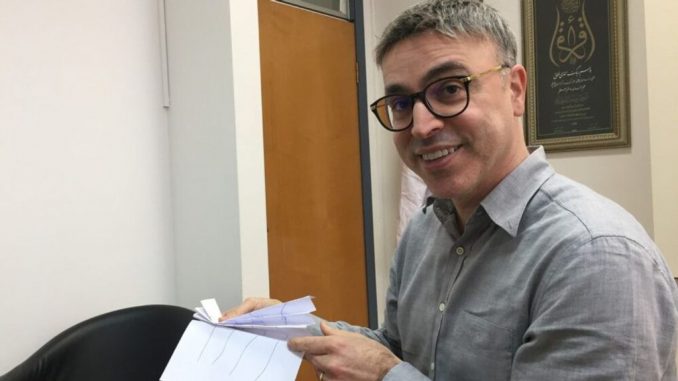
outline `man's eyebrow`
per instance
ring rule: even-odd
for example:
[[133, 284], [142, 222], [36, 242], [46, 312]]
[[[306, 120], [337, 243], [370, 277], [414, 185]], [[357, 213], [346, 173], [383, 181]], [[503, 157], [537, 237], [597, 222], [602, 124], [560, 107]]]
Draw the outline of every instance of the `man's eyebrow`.
[[[422, 85], [422, 87], [445, 74], [447, 74], [453, 71], [461, 71], [468, 72], [468, 68], [460, 63], [455, 61], [451, 61], [449, 62], [445, 62], [432, 68], [424, 75], [420, 81]], [[413, 91], [400, 84], [395, 83], [385, 87], [385, 94], [405, 94]]]
[[434, 80], [439, 78], [444, 74], [448, 74], [452, 71], [461, 71], [468, 72], [467, 67], [460, 63], [455, 61], [448, 61], [450, 62], [445, 62], [428, 70], [428, 72], [422, 77], [421, 81], [423, 85], [427, 84]]
[[399, 84], [394, 84], [387, 86], [385, 89], [385, 94], [387, 95], [400, 94], [406, 94], [410, 91], [403, 86]]

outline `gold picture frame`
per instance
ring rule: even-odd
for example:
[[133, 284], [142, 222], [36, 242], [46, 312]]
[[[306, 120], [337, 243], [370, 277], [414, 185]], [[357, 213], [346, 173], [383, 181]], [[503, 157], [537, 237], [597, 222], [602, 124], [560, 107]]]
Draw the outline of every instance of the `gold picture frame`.
[[574, 150], [630, 146], [627, 40], [627, 9], [626, 0], [522, 0], [525, 63], [528, 75], [527, 112], [525, 118], [525, 132], [528, 145], [543, 145], [547, 151]]

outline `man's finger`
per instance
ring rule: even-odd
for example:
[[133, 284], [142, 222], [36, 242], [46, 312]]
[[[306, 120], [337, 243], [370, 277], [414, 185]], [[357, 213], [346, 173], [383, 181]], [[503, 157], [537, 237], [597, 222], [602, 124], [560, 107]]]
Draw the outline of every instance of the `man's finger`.
[[245, 299], [241, 305], [235, 307], [230, 309], [223, 313], [219, 320], [222, 321], [230, 319], [262, 308], [281, 303], [280, 301], [275, 299], [259, 298], [250, 298]]
[[254, 299], [248, 298], [240, 305], [230, 309], [223, 313], [219, 321], [227, 320], [234, 317], [250, 312], [256, 309], [256, 303]]
[[249, 305], [242, 304], [242, 305], [235, 307], [224, 312], [218, 321], [222, 321], [230, 319], [235, 317], [252, 311], [252, 309]]
[[309, 336], [305, 337], [299, 337], [288, 340], [288, 348], [293, 351], [298, 352], [303, 352], [309, 355], [315, 356], [324, 354], [328, 353], [327, 348], [327, 338], [323, 337], [318, 337]]

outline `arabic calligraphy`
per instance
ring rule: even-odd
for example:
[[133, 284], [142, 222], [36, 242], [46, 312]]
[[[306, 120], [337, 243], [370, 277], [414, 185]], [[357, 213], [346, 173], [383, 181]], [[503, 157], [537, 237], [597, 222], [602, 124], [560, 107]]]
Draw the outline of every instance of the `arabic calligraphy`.
[[558, 0], [556, 10], [556, 22], [550, 48], [550, 60], [557, 68], [565, 64], [574, 65], [587, 62], [592, 56], [595, 51], [596, 47], [595, 39], [588, 21], [585, 9], [585, 4], [586, 0]]
[[557, 91], [557, 94], [576, 92], [585, 90], [587, 86], [595, 82], [596, 76], [593, 72], [593, 68], [590, 66], [583, 68], [581, 66], [577, 66], [574, 70], [559, 71], [554, 73], [551, 82], [551, 88]]
[[584, 67], [580, 65], [571, 70], [563, 70], [554, 72], [552, 76], [550, 86], [556, 95], [554, 102], [557, 107], [553, 110], [553, 115], [557, 123], [568, 126], [570, 132], [575, 132], [579, 130], [584, 122], [590, 128], [597, 127], [598, 125], [592, 113], [592, 107], [590, 102], [590, 93], [587, 88], [594, 85], [597, 78], [594, 72], [593, 67], [589, 65]]

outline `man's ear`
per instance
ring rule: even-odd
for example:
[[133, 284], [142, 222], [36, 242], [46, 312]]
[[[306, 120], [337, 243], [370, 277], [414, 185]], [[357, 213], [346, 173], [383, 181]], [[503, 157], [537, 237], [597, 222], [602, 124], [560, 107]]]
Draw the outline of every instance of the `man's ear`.
[[525, 68], [521, 64], [516, 64], [511, 69], [509, 76], [510, 84], [511, 98], [514, 116], [519, 117], [523, 115], [525, 111], [525, 104], [527, 80], [527, 76]]

